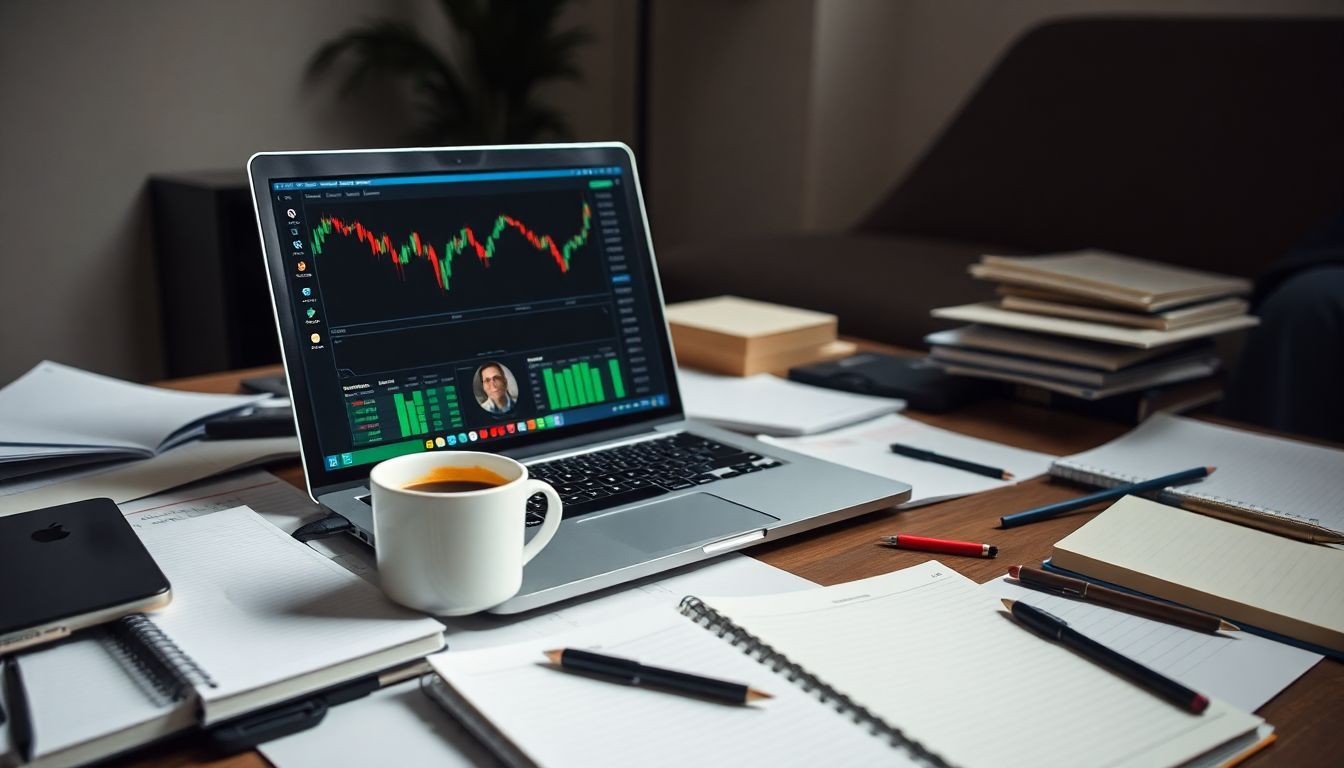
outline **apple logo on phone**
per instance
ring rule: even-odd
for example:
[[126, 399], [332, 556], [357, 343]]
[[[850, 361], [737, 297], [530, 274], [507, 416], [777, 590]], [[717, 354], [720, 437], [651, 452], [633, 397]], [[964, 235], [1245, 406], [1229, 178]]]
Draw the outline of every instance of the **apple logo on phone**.
[[36, 541], [44, 543], [52, 542], [63, 539], [71, 535], [69, 531], [63, 530], [63, 524], [59, 523], [52, 523], [48, 527], [39, 529], [31, 534], [31, 538]]

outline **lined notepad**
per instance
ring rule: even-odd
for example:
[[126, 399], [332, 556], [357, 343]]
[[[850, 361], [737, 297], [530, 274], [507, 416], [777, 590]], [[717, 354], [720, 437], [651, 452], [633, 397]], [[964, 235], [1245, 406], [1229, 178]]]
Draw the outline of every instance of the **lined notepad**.
[[1216, 466], [1218, 471], [1199, 482], [1166, 489], [1174, 496], [1213, 502], [1267, 514], [1277, 514], [1344, 532], [1344, 451], [1236, 429], [1166, 414], [1157, 414], [1132, 431], [1100, 447], [1058, 460], [1051, 468], [1051, 474], [1094, 485], [1111, 486], [1159, 477], [1194, 466]]
[[1201, 610], [1228, 619], [1344, 653], [1344, 551], [1290, 539], [1128, 495], [1054, 546], [1052, 565]]
[[[683, 764], [713, 758], [716, 763], [812, 765], [891, 764], [910, 759], [912, 751], [893, 751], [885, 742], [897, 731], [949, 764], [964, 766], [1155, 766], [1180, 764], [1254, 731], [1261, 719], [1216, 700], [1203, 715], [1192, 715], [1017, 625], [987, 591], [935, 561], [909, 569], [833, 587], [757, 597], [687, 599], [682, 607], [704, 627], [679, 619], [633, 617], [591, 631], [504, 649], [436, 655], [431, 660], [453, 689], [531, 759], [541, 764], [587, 764], [604, 756], [616, 764]], [[636, 658], [645, 663], [717, 675], [746, 683], [779, 697], [751, 707], [725, 707], [640, 689], [610, 685], [547, 669], [538, 663], [545, 648], [580, 647]], [[585, 745], [575, 732], [600, 732], [600, 742]], [[796, 684], [814, 691], [799, 703]]]

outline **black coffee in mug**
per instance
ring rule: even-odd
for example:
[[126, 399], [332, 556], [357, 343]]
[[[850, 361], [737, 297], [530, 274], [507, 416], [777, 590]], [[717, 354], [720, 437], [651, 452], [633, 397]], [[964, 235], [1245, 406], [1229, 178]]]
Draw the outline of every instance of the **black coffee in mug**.
[[429, 493], [458, 493], [485, 490], [507, 484], [508, 480], [483, 467], [437, 467], [426, 475], [406, 485], [402, 486], [404, 490]]

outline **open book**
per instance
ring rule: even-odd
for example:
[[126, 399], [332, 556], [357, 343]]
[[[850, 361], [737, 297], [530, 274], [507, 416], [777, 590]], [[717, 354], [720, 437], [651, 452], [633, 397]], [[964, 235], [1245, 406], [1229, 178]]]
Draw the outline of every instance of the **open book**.
[[196, 725], [209, 726], [249, 712], [388, 669], [443, 648], [442, 624], [392, 604], [379, 590], [271, 525], [245, 506], [194, 517], [133, 515], [128, 518], [173, 585], [174, 601], [163, 611], [131, 617], [20, 657], [33, 718], [35, 756], [43, 765], [71, 765], [91, 761]]
[[41, 471], [49, 471], [92, 462], [151, 457], [200, 435], [200, 424], [208, 418], [234, 411], [266, 399], [267, 395], [225, 395], [181, 392], [131, 383], [45, 360], [0, 391], [0, 480]]
[[[441, 698], [507, 762], [520, 765], [682, 765], [695, 763], [777, 765], [1143, 766], [1179, 765], [1215, 750], [1257, 743], [1260, 719], [1216, 699], [1203, 715], [1191, 715], [1014, 623], [992, 595], [936, 561], [848, 584], [777, 595], [683, 600], [680, 612], [632, 614], [613, 622], [515, 646], [439, 654], [429, 659], [446, 683]], [[546, 668], [542, 650], [573, 646], [744, 683], [776, 697], [753, 706], [733, 707], [602, 682]]]

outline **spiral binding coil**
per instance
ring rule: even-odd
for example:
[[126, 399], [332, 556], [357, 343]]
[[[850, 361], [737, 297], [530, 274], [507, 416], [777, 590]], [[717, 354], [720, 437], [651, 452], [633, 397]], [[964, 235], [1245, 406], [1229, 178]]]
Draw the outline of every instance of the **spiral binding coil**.
[[680, 601], [680, 612], [741, 650], [776, 673], [783, 673], [787, 680], [800, 686], [803, 690], [816, 696], [820, 702], [831, 705], [835, 710], [847, 715], [857, 724], [865, 726], [872, 733], [886, 738], [892, 746], [905, 749], [916, 759], [936, 768], [951, 768], [950, 764], [938, 755], [818, 678], [763, 641], [695, 597], [689, 596]]
[[151, 620], [140, 614], [133, 614], [111, 624], [109, 630], [112, 639], [130, 663], [144, 674], [145, 679], [160, 693], [173, 700], [179, 700], [190, 690], [197, 686], [217, 687], [216, 681], [207, 673]]
[[[1075, 463], [1056, 463], [1049, 472], [1053, 476], [1087, 485], [1094, 485], [1104, 488], [1112, 488], [1120, 485], [1141, 482], [1148, 478], [1111, 472], [1094, 466]], [[1310, 519], [1264, 506], [1252, 504], [1234, 499], [1177, 487], [1165, 489], [1165, 493], [1177, 499], [1188, 499], [1204, 501], [1237, 510], [1273, 517], [1279, 517], [1316, 524], [1320, 521]]]

